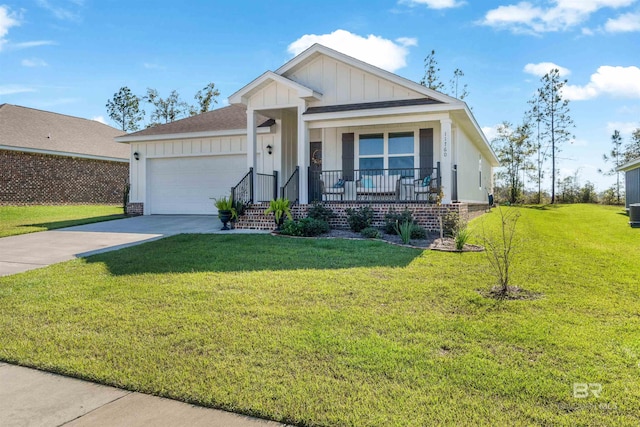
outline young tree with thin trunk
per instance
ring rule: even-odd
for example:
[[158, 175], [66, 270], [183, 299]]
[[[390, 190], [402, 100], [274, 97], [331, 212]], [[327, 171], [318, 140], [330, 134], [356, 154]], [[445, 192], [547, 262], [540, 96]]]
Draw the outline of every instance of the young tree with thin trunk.
[[569, 114], [569, 101], [563, 97], [562, 90], [567, 83], [566, 79], [561, 79], [559, 69], [553, 69], [541, 78], [542, 85], [537, 92], [537, 101], [534, 107], [534, 114], [539, 118], [542, 132], [542, 137], [549, 142], [551, 152], [550, 155], [552, 160], [551, 203], [555, 203], [556, 169], [556, 157], [563, 143], [571, 142], [574, 137], [570, 129], [574, 127], [573, 121]]
[[460, 87], [460, 79], [464, 76], [464, 72], [457, 68], [454, 71], [453, 77], [450, 81], [451, 95], [458, 99], [462, 100], [466, 98], [469, 94], [468, 90], [468, 86], [466, 83]]
[[611, 137], [612, 148], [608, 154], [603, 154], [603, 159], [605, 163], [613, 163], [611, 168], [607, 170], [598, 169], [598, 172], [608, 176], [616, 175], [616, 196], [617, 204], [620, 204], [621, 194], [620, 190], [621, 186], [620, 177], [620, 171], [616, 170], [623, 164], [622, 139], [619, 130], [615, 130]]
[[113, 98], [107, 101], [106, 107], [109, 116], [113, 121], [117, 123], [120, 129], [125, 132], [131, 131], [135, 131], [139, 129], [138, 123], [143, 120], [145, 112], [140, 109], [140, 98], [132, 93], [130, 89], [126, 86], [121, 88], [118, 92], [114, 94]]

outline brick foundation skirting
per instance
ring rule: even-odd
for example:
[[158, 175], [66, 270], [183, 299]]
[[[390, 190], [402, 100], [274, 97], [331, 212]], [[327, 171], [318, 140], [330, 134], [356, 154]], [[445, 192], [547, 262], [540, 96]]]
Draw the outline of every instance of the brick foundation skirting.
[[117, 162], [12, 151], [0, 150], [0, 205], [61, 204], [122, 204], [124, 188], [129, 172], [129, 163]]
[[[348, 229], [346, 210], [350, 208], [356, 209], [367, 206], [374, 210], [373, 227], [380, 227], [384, 226], [384, 216], [392, 209], [400, 213], [406, 209], [411, 211], [415, 222], [430, 231], [439, 231], [440, 227], [439, 217], [451, 212], [456, 212], [465, 219], [469, 219], [468, 205], [464, 203], [457, 203], [437, 206], [430, 204], [408, 203], [341, 203], [324, 202], [323, 205], [333, 210], [336, 215], [330, 222], [331, 227], [337, 229]], [[262, 213], [268, 205], [254, 205], [248, 209], [245, 216], [241, 217], [235, 227], [242, 229], [252, 229], [271, 230], [275, 228], [272, 215], [267, 216]], [[292, 216], [297, 219], [306, 217], [310, 205], [297, 205], [292, 208]]]

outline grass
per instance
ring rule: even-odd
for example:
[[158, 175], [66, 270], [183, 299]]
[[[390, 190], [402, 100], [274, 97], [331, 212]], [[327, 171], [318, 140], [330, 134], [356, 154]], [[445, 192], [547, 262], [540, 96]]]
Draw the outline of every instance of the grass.
[[121, 207], [112, 205], [71, 205], [69, 206], [0, 206], [0, 237], [23, 234], [60, 228], [103, 221], [125, 217]]
[[[640, 288], [638, 282], [640, 230], [631, 229], [619, 209], [585, 205], [522, 210], [519, 228], [526, 237], [512, 283], [545, 296], [533, 301], [497, 301], [481, 297], [478, 291], [494, 285], [482, 253], [444, 253], [401, 248], [374, 241], [314, 240], [280, 238], [267, 235], [183, 235], [0, 279], [0, 360], [27, 365], [153, 394], [305, 426], [508, 425], [637, 425], [640, 421], [640, 342], [638, 335]], [[600, 397], [574, 398], [574, 383], [601, 384]], [[495, 213], [471, 222], [470, 230], [477, 233], [482, 220], [495, 229]]]

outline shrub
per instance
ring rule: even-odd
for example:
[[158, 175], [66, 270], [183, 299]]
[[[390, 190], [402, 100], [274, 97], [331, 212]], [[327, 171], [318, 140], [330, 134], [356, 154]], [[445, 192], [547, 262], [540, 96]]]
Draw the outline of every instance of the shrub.
[[427, 232], [425, 228], [417, 224], [413, 223], [412, 225], [411, 232], [411, 239], [425, 239], [427, 236]]
[[329, 223], [330, 219], [337, 217], [333, 210], [324, 205], [320, 203], [314, 203], [308, 210], [307, 216], [314, 219], [318, 220], [322, 220]]
[[303, 236], [302, 229], [299, 223], [293, 220], [286, 219], [284, 222], [280, 230], [280, 234], [294, 236]]
[[385, 233], [390, 234], [396, 234], [396, 225], [401, 223], [408, 222], [412, 223], [414, 222], [411, 211], [407, 209], [400, 213], [396, 212], [392, 207], [384, 217], [384, 225], [383, 229]]
[[280, 231], [281, 234], [295, 236], [314, 237], [329, 231], [329, 226], [326, 221], [309, 218], [304, 218], [298, 221], [290, 220], [285, 221]]
[[366, 238], [375, 239], [382, 237], [380, 232], [377, 228], [373, 227], [367, 227], [361, 231], [361, 235]]
[[370, 227], [372, 223], [374, 215], [374, 211], [370, 207], [362, 207], [356, 210], [352, 208], [348, 208], [346, 211], [347, 215], [347, 221], [351, 230], [357, 233], [368, 227]]
[[307, 217], [300, 220], [298, 223], [302, 231], [302, 235], [308, 237], [312, 237], [327, 233], [330, 229], [328, 222], [324, 220]]
[[444, 231], [444, 235], [448, 237], [454, 237], [456, 232], [460, 227], [462, 220], [457, 212], [451, 211], [446, 214], [443, 218], [442, 222]]

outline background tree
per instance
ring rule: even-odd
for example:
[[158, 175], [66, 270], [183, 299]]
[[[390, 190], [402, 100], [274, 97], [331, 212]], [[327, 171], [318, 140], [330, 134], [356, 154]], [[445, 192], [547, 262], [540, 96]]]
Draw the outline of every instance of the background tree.
[[531, 108], [525, 113], [526, 120], [535, 124], [534, 128], [535, 134], [535, 149], [537, 154], [535, 163], [531, 169], [531, 176], [537, 185], [537, 197], [534, 201], [534, 203], [538, 204], [542, 203], [542, 181], [544, 177], [544, 163], [548, 157], [547, 149], [543, 148], [541, 134], [541, 123], [539, 103], [538, 97], [537, 96], [528, 102]]
[[114, 94], [113, 98], [107, 101], [106, 106], [109, 117], [118, 124], [120, 129], [126, 132], [139, 130], [138, 123], [144, 119], [145, 111], [140, 109], [140, 98], [132, 93], [130, 89], [126, 86], [121, 88], [118, 92]]
[[434, 90], [440, 91], [444, 89], [444, 85], [439, 79], [438, 74], [440, 70], [437, 60], [435, 58], [435, 50], [432, 50], [430, 54], [425, 57], [424, 62], [425, 73], [423, 77], [420, 82], [420, 84]]
[[458, 99], [462, 100], [466, 98], [469, 94], [468, 89], [468, 85], [465, 83], [464, 85], [460, 86], [459, 82], [460, 78], [464, 77], [464, 72], [457, 67], [454, 71], [453, 77], [450, 81], [451, 95]]
[[200, 90], [195, 94], [194, 98], [197, 102], [197, 105], [190, 107], [190, 115], [192, 116], [198, 114], [204, 113], [211, 110], [212, 105], [217, 103], [217, 98], [220, 94], [219, 90], [215, 88], [215, 84], [211, 82], [201, 90]]
[[616, 169], [623, 164], [622, 139], [619, 130], [615, 130], [611, 138], [612, 148], [608, 154], [603, 154], [603, 159], [605, 163], [612, 163], [611, 169], [606, 170], [598, 169], [598, 172], [608, 176], [616, 175], [616, 180], [615, 191], [617, 204], [620, 204], [621, 193], [620, 190], [621, 186], [620, 179], [620, 172]]
[[562, 89], [568, 81], [561, 79], [559, 69], [553, 69], [541, 78], [542, 86], [538, 89], [536, 101], [533, 114], [540, 120], [541, 128], [541, 136], [547, 139], [550, 145], [552, 163], [551, 198], [551, 203], [555, 203], [556, 167], [556, 158], [562, 144], [566, 142], [570, 142], [574, 137], [570, 130], [575, 125], [569, 114], [569, 101], [563, 98]]
[[508, 198], [511, 203], [517, 203], [521, 201], [524, 193], [524, 186], [521, 177], [521, 173], [532, 167], [530, 157], [535, 152], [535, 148], [531, 140], [531, 132], [530, 125], [526, 122], [518, 126], [514, 129], [511, 123], [504, 121], [497, 129], [497, 136], [492, 142], [492, 147], [495, 151], [502, 166], [502, 168], [496, 174], [498, 178], [504, 181], [508, 194]]
[[190, 110], [190, 106], [185, 102], [181, 100], [177, 91], [173, 90], [167, 98], [160, 97], [158, 91], [155, 89], [147, 88], [147, 94], [144, 98], [145, 101], [153, 105], [154, 109], [151, 114], [149, 127], [164, 123], [169, 123], [181, 118]]
[[631, 138], [631, 142], [625, 146], [622, 155], [623, 159], [622, 160], [622, 164], [629, 162], [636, 159], [640, 158], [640, 128], [637, 128], [632, 134]]

